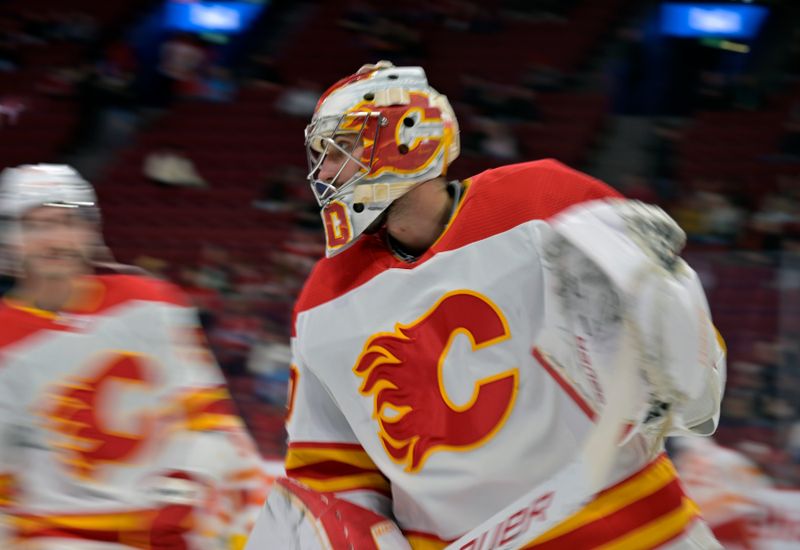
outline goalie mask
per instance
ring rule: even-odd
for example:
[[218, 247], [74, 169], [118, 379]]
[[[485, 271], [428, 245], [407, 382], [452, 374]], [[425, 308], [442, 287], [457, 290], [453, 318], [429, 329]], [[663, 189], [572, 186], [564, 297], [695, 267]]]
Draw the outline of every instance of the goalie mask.
[[[379, 218], [393, 202], [419, 183], [444, 175], [449, 165], [460, 152], [457, 120], [447, 98], [429, 86], [423, 69], [419, 67], [396, 67], [382, 60], [376, 65], [365, 66], [355, 74], [336, 83], [323, 94], [305, 131], [305, 141], [309, 164], [308, 179], [321, 208], [326, 238], [326, 256], [331, 257], [348, 248], [363, 233], [379, 222]], [[324, 166], [332, 163], [337, 168], [331, 173], [322, 173]]]
[[[0, 268], [6, 273], [17, 276], [21, 275], [21, 259], [18, 252], [22, 237], [21, 220], [24, 214], [38, 207], [47, 206], [74, 209], [86, 220], [99, 225], [100, 216], [95, 193], [91, 185], [72, 168], [66, 165], [38, 164], [5, 169], [0, 175], [0, 221], [3, 225], [0, 229]], [[98, 235], [98, 249], [106, 249]]]

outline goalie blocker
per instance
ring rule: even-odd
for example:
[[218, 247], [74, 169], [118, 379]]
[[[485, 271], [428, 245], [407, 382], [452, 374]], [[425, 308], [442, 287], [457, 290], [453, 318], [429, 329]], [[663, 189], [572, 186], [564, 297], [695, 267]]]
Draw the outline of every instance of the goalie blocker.
[[246, 550], [274, 548], [305, 550], [334, 550], [343, 549], [366, 550], [410, 550], [411, 548], [395, 523], [382, 516], [367, 509], [337, 497], [333, 494], [316, 492], [293, 480], [284, 478], [277, 481], [267, 502], [260, 518], [249, 538]]

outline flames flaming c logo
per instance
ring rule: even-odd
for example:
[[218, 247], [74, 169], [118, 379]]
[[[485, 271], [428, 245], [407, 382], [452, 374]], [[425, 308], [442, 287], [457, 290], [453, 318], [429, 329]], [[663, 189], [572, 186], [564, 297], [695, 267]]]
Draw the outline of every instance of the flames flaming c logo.
[[511, 337], [504, 315], [489, 299], [471, 291], [461, 290], [444, 295], [423, 317], [408, 325], [397, 325], [393, 333], [378, 333], [367, 341], [353, 369], [354, 373], [363, 379], [359, 392], [365, 396], [374, 395], [374, 415], [380, 426], [379, 436], [388, 455], [410, 472], [419, 471], [430, 454], [440, 450], [466, 451], [486, 443], [501, 427], [512, 409], [517, 394], [518, 372], [516, 368], [478, 380], [474, 385], [471, 398], [465, 405], [456, 405], [449, 398], [443, 384], [442, 369], [455, 335], [462, 334], [469, 337], [473, 352], [501, 342]]
[[49, 397], [53, 404], [44, 415], [49, 428], [61, 437], [61, 441], [54, 444], [64, 453], [59, 457], [71, 473], [81, 478], [92, 478], [101, 464], [124, 462], [140, 451], [145, 440], [152, 436], [155, 420], [152, 414], [143, 412], [137, 417], [137, 433], [123, 433], [114, 431], [105, 425], [101, 405], [110, 381], [147, 387], [152, 385], [151, 375], [145, 361], [136, 354], [121, 353], [115, 355], [97, 371], [96, 375], [87, 379], [61, 382]]

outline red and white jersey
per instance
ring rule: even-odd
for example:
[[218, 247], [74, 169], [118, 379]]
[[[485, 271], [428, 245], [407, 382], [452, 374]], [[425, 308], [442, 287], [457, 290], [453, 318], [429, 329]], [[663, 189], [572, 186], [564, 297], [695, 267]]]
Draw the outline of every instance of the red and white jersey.
[[[430, 249], [413, 264], [397, 259], [378, 235], [364, 237], [344, 253], [318, 263], [298, 301], [294, 325], [291, 409], [288, 424], [290, 440], [286, 463], [287, 474], [318, 491], [327, 491], [393, 515], [414, 548], [442, 548], [551, 476], [577, 454], [597, 415], [592, 391], [570, 379], [551, 360], [558, 352], [549, 349], [545, 337], [555, 303], [556, 284], [543, 269], [545, 237], [552, 231], [548, 219], [576, 203], [620, 196], [603, 183], [550, 160], [508, 166], [485, 172], [464, 182], [464, 194], [448, 226]], [[637, 435], [621, 449], [606, 490], [588, 506], [534, 543], [535, 548], [588, 548], [607, 543], [609, 548], [653, 548], [679, 539], [697, 517], [697, 509], [684, 494], [659, 441], [655, 443]]]
[[157, 548], [194, 549], [241, 548], [267, 491], [259, 457], [231, 403], [221, 373], [204, 345], [194, 313], [178, 290], [167, 283], [135, 275], [100, 275], [80, 279], [82, 302], [69, 304], [62, 313], [52, 314], [6, 299], [0, 307], [0, 519], [7, 521], [10, 540], [2, 548]]
[[741, 453], [718, 445], [711, 438], [681, 438], [678, 455], [675, 462], [688, 493], [697, 504], [707, 522], [719, 540], [728, 548], [758, 548], [755, 526], [767, 519], [769, 507], [764, 503], [764, 495], [770, 495], [771, 480], [754, 463]]

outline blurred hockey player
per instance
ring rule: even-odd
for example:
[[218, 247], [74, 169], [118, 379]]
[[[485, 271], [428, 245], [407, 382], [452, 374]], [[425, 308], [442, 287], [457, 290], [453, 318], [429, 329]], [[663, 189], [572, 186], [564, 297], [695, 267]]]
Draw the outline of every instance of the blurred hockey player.
[[760, 496], [765, 488], [772, 488], [772, 482], [755, 463], [740, 452], [720, 446], [711, 438], [686, 438], [674, 439], [677, 454], [675, 464], [688, 493], [697, 504], [707, 522], [720, 542], [728, 549], [749, 549], [758, 548], [755, 526], [770, 513]]
[[100, 214], [92, 187], [72, 168], [60, 165], [29, 165], [6, 169], [0, 176], [0, 214], [3, 220], [2, 235], [17, 282], [0, 304], [0, 515], [5, 531], [0, 547], [49, 550], [140, 549], [241, 549], [266, 495], [265, 479], [255, 447], [234, 411], [219, 370], [205, 347], [195, 314], [175, 287], [122, 267], [96, 263], [110, 259], [100, 234]]
[[457, 122], [448, 100], [429, 85], [423, 69], [380, 62], [336, 83], [322, 95], [305, 135], [310, 164], [309, 181], [322, 209], [328, 256], [317, 264], [295, 306], [287, 478], [272, 492], [248, 542], [248, 550], [300, 548], [369, 548], [460, 549], [719, 548], [663, 452], [665, 435], [714, 432], [726, 368], [724, 346], [712, 324], [698, 276], [679, 256], [685, 235], [661, 209], [626, 200], [603, 183], [551, 159], [493, 168], [464, 181], [448, 181], [445, 172], [460, 152]]

